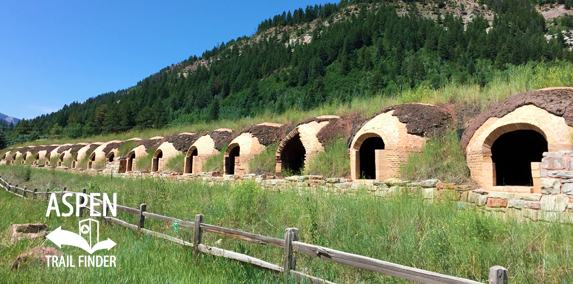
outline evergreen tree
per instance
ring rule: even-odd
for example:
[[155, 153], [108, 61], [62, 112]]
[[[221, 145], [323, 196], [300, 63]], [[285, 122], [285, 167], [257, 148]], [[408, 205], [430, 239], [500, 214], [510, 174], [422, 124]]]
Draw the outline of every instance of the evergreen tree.
[[161, 128], [168, 124], [167, 118], [163, 104], [161, 100], [159, 100], [153, 105], [152, 112], [154, 116], [153, 125], [154, 128]]
[[212, 105], [211, 105], [209, 114], [210, 120], [215, 121], [219, 119], [219, 101], [218, 99], [214, 99]]
[[7, 143], [5, 133], [4, 131], [0, 131], [0, 149], [3, 149], [7, 147], [8, 146]]

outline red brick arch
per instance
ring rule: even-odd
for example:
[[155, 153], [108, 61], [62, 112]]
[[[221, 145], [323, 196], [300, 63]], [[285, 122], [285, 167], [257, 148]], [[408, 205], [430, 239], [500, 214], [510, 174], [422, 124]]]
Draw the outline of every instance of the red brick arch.
[[511, 124], [507, 124], [497, 128], [488, 135], [483, 144], [482, 149], [482, 154], [486, 157], [491, 157], [491, 148], [496, 140], [502, 135], [509, 132], [520, 130], [530, 130], [535, 131], [539, 133], [547, 140], [548, 140], [546, 135], [544, 131], [538, 127], [534, 125], [527, 123], [515, 123]]

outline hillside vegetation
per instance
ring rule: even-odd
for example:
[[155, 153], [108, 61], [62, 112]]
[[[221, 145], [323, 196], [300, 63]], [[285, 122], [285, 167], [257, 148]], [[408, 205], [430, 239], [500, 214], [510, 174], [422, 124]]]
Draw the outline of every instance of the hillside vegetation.
[[[189, 130], [213, 129], [220, 126], [238, 128], [265, 120], [282, 121], [309, 117], [318, 113], [341, 114], [343, 106], [366, 114], [375, 112], [385, 105], [407, 101], [443, 102], [464, 100], [489, 94], [493, 96], [506, 96], [515, 92], [494, 89], [500, 82], [521, 81], [510, 76], [533, 76], [541, 71], [546, 72], [557, 65], [561, 70], [569, 69], [573, 54], [565, 37], [573, 26], [572, 16], [566, 16], [547, 21], [532, 4], [549, 4], [518, 0], [486, 1], [477, 3], [449, 1], [445, 2], [405, 2], [352, 1], [311, 7], [277, 15], [261, 23], [256, 34], [219, 44], [213, 49], [168, 67], [127, 89], [104, 94], [80, 103], [75, 102], [54, 113], [23, 121], [15, 127], [2, 126], [8, 144], [35, 141], [39, 139], [71, 139], [96, 140], [107, 135], [118, 137], [148, 136], [182, 129]], [[519, 87], [526, 88], [547, 84], [528, 83]], [[447, 93], [460, 88], [470, 94]], [[469, 18], [467, 12], [470, 4], [474, 5]], [[490, 105], [490, 101], [480, 101], [481, 106]]]

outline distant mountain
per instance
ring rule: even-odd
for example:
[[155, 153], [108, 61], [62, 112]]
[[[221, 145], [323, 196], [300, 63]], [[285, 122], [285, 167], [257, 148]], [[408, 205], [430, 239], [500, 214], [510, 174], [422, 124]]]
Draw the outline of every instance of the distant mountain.
[[15, 126], [20, 120], [20, 119], [0, 113], [0, 121], [6, 121], [9, 125], [12, 121], [13, 122]]

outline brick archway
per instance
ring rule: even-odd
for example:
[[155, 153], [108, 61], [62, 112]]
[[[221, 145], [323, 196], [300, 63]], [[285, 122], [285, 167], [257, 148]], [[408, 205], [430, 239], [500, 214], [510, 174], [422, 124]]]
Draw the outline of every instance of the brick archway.
[[88, 169], [90, 169], [94, 166], [96, 154], [94, 151], [90, 156], [88, 160]]
[[58, 160], [58, 164], [56, 165], [61, 166], [62, 166], [65, 155], [65, 153], [63, 153], [59, 156]]
[[134, 165], [134, 161], [136, 157], [136, 155], [135, 151], [131, 151], [127, 156], [127, 159], [126, 172], [132, 172], [133, 170]]
[[228, 146], [225, 152], [224, 159], [224, 170], [225, 174], [229, 174], [233, 175], [237, 173], [236, 172], [237, 163], [240, 163], [239, 156], [240, 158], [240, 145], [237, 143], [233, 143]]
[[115, 153], [113, 151], [109, 153], [106, 158], [107, 162], [113, 162], [115, 157]]
[[157, 172], [161, 170], [160, 164], [163, 157], [163, 151], [160, 149], [158, 149], [154, 154], [152, 161], [152, 165], [151, 172]]
[[72, 167], [73, 169], [77, 167], [78, 159], [78, 157], [79, 153], [75, 153], [73, 157], [72, 163]]
[[194, 165], [196, 161], [193, 161], [197, 158], [198, 154], [198, 148], [195, 146], [191, 146], [193, 147], [190, 147], [186, 154], [184, 168], [184, 173], [193, 173], [193, 169], [196, 167]]
[[306, 165], [307, 150], [302, 141], [300, 135], [298, 128], [296, 128], [288, 134], [285, 138], [281, 140], [277, 148], [275, 155], [275, 170], [277, 173], [281, 173], [283, 169], [292, 171], [293, 174], [300, 174], [304, 169]]
[[[387, 170], [388, 165], [385, 161], [385, 150], [396, 150], [396, 145], [387, 142], [387, 140], [378, 133], [374, 132], [367, 132], [361, 134], [350, 147], [351, 163], [351, 175], [354, 180], [362, 179], [363, 178], [377, 180], [383, 180], [389, 177]], [[363, 150], [363, 146], [369, 148]]]
[[[494, 148], [494, 144], [501, 138], [507, 137], [507, 133], [513, 135], [524, 132], [534, 132], [541, 136], [545, 141], [548, 148], [549, 140], [545, 132], [537, 126], [529, 123], [514, 123], [501, 126], [492, 131], [485, 139], [482, 146], [482, 181], [485, 188], [493, 191], [495, 186], [506, 186], [503, 184], [498, 184], [498, 175], [494, 161], [492, 148]], [[531, 185], [517, 185], [507, 184], [507, 186], [516, 187], [522, 187], [521, 191], [541, 192], [540, 185], [540, 169], [539, 171], [540, 160], [538, 161], [529, 161], [530, 165], [525, 165], [530, 167], [532, 183]], [[519, 141], [526, 144], [532, 142], [527, 140], [521, 140]], [[519, 147], [525, 147], [529, 146], [520, 143]], [[542, 152], [547, 151], [546, 147]], [[524, 165], [519, 165], [520, 167]]]

